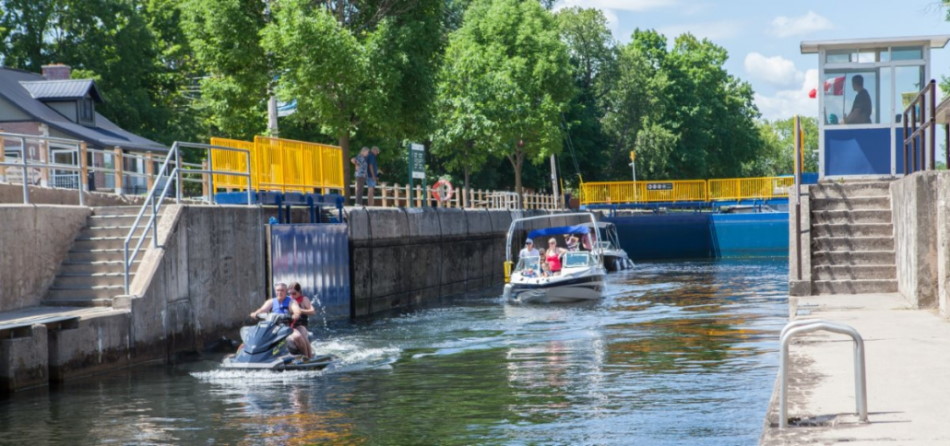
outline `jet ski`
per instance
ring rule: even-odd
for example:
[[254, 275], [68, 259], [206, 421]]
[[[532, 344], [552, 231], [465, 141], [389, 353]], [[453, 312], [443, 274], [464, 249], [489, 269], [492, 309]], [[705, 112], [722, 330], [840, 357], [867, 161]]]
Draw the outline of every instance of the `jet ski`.
[[[287, 315], [269, 313], [258, 315], [259, 322], [255, 325], [242, 327], [241, 332], [241, 338], [243, 342], [236, 353], [225, 358], [222, 363], [222, 367], [226, 369], [261, 370], [283, 371], [294, 370], [321, 370], [327, 367], [333, 361], [333, 357], [328, 355], [316, 356], [308, 359], [298, 354], [292, 344], [288, 340], [294, 329], [290, 327], [291, 317]], [[312, 342], [312, 333], [309, 340]]]

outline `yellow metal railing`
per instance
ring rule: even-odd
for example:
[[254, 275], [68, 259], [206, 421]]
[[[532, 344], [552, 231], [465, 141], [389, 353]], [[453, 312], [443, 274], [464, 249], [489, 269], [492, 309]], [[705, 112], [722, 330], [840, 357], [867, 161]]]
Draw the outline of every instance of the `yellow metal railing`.
[[728, 200], [783, 198], [788, 196], [788, 188], [793, 185], [794, 177], [760, 177], [758, 178], [743, 178], [700, 180], [639, 181], [595, 182], [581, 184], [581, 204], [653, 203], [658, 202], [702, 202]]
[[[252, 187], [256, 190], [265, 190], [287, 192], [312, 192], [316, 189], [333, 189], [342, 191], [344, 187], [342, 148], [336, 146], [300, 141], [260, 136], [256, 136], [253, 142], [219, 138], [211, 138], [211, 144], [221, 146], [250, 150], [251, 158]], [[246, 172], [243, 158], [239, 159], [230, 152], [219, 150], [212, 150], [211, 161], [214, 170]], [[214, 182], [216, 187], [243, 190], [247, 183], [240, 184], [232, 177], [215, 175]]]

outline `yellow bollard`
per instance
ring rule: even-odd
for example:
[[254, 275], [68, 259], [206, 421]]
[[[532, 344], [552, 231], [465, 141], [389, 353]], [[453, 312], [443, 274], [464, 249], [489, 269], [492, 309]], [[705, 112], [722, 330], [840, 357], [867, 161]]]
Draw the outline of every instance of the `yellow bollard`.
[[509, 260], [504, 262], [504, 277], [505, 283], [509, 283], [510, 281], [511, 274], [513, 265], [513, 262]]

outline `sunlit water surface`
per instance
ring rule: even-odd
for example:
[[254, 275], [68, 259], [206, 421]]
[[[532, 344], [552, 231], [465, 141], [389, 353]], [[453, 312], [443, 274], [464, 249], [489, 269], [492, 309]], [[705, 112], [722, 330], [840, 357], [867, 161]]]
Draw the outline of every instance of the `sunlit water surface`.
[[604, 302], [583, 306], [511, 306], [496, 297], [461, 301], [449, 307], [424, 310], [371, 323], [320, 331], [316, 351], [336, 355], [339, 363], [323, 372], [239, 372], [215, 370], [217, 358], [173, 366], [144, 367], [71, 383], [56, 389], [24, 392], [0, 402], [0, 444], [392, 444], [396, 445], [543, 444], [747, 445], [758, 441], [777, 366], [776, 334], [785, 321], [787, 302], [787, 270], [785, 261], [728, 261], [640, 264], [631, 272], [610, 275]]

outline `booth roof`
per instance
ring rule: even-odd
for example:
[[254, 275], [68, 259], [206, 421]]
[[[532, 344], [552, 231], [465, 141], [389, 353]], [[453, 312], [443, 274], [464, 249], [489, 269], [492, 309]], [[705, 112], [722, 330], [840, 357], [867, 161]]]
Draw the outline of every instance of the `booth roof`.
[[886, 37], [839, 40], [815, 41], [801, 41], [800, 48], [802, 54], [812, 54], [817, 53], [822, 49], [848, 49], [869, 48], [885, 46], [904, 46], [917, 44], [924, 45], [929, 45], [930, 48], [943, 48], [950, 40], [950, 35], [929, 35], [924, 36]]

